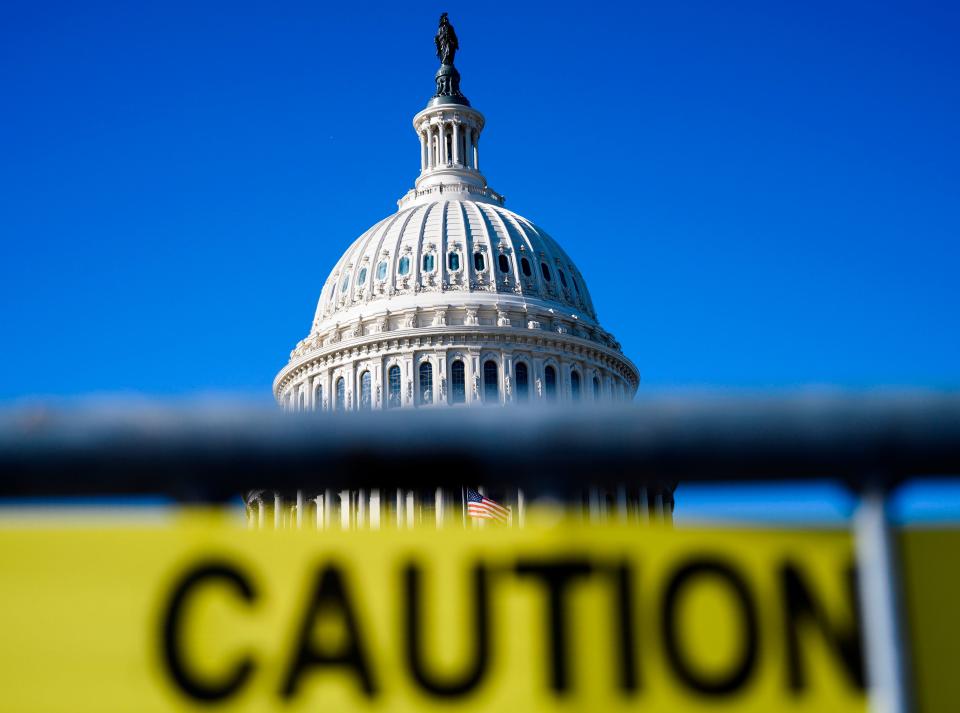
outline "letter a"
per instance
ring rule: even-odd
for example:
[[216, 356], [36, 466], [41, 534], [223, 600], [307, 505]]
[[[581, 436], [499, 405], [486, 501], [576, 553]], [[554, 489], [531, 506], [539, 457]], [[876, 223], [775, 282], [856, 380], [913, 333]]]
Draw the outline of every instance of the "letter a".
[[[377, 690], [369, 663], [363, 648], [357, 618], [346, 592], [343, 575], [339, 568], [331, 565], [323, 569], [319, 574], [299, 629], [296, 651], [281, 691], [282, 697], [288, 699], [295, 695], [304, 674], [311, 668], [323, 666], [336, 666], [351, 669], [356, 673], [363, 691], [369, 696], [374, 696]], [[320, 646], [314, 640], [313, 634], [317, 621], [327, 613], [341, 619], [346, 633], [346, 641], [336, 651]]]

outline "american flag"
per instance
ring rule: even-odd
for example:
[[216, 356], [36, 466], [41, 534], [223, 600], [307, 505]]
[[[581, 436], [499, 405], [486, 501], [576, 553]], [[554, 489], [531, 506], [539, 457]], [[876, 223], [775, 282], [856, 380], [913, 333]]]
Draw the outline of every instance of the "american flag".
[[491, 499], [486, 497], [471, 489], [467, 489], [466, 493], [467, 499], [467, 512], [469, 516], [481, 519], [490, 519], [506, 523], [510, 521], [511, 513], [510, 508], [502, 505]]

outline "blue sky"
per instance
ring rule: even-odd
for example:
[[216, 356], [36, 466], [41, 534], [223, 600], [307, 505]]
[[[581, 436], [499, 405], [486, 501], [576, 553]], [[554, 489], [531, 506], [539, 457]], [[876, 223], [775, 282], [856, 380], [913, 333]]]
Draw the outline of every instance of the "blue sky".
[[269, 400], [270, 381], [309, 326], [324, 278], [341, 252], [368, 226], [393, 211], [419, 169], [419, 146], [409, 121], [431, 95], [436, 64], [431, 41], [439, 11], [448, 10], [462, 42], [457, 61], [466, 94], [487, 117], [480, 165], [508, 206], [551, 231], [582, 268], [601, 318], [643, 373], [642, 393], [677, 388], [765, 389], [811, 385], [959, 387], [960, 381], [957, 268], [960, 256], [960, 5], [941, 2], [682, 2], [586, 6], [582, 4], [414, 3], [48, 3], [7, 1], [0, 8], [0, 316], [0, 400], [123, 391], [163, 396], [225, 391]]

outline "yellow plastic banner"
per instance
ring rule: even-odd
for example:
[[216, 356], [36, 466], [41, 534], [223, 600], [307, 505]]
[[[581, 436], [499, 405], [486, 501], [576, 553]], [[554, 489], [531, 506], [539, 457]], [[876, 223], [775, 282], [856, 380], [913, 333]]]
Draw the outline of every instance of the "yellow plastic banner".
[[843, 532], [683, 530], [553, 523], [519, 529], [355, 531], [247, 531], [217, 514], [192, 513], [156, 526], [0, 526], [0, 709], [19, 713], [187, 711], [214, 708], [219, 711], [620, 711], [864, 711], [863, 661], [854, 595], [852, 543]]
[[957, 673], [957, 663], [960, 658], [960, 616], [957, 612], [960, 601], [960, 578], [957, 565], [960, 548], [960, 529], [930, 529], [917, 527], [901, 532], [899, 541], [902, 560], [902, 589], [907, 627], [915, 713], [955, 713], [960, 705], [960, 677]]

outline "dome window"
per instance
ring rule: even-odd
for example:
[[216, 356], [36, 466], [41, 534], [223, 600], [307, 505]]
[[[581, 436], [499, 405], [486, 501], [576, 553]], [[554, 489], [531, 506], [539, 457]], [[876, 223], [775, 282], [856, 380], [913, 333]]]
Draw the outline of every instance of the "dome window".
[[598, 377], [594, 376], [593, 381], [593, 395], [595, 400], [600, 400], [601, 396], [601, 385], [600, 381]]
[[526, 402], [529, 398], [529, 382], [528, 369], [526, 364], [522, 362], [518, 362], [515, 367], [516, 397], [518, 402]]
[[558, 270], [558, 275], [561, 283], [564, 288], [568, 287], [566, 276], [562, 270]]
[[485, 260], [483, 254], [479, 252], [474, 253], [474, 266], [475, 270], [479, 272], [485, 270]]
[[429, 273], [434, 271], [435, 265], [435, 259], [433, 254], [427, 254], [423, 256], [423, 272]]
[[573, 370], [570, 377], [571, 379], [571, 396], [574, 401], [579, 401], [581, 397], [581, 378], [579, 372]]
[[316, 383], [314, 391], [314, 402], [313, 406], [314, 410], [320, 410], [322, 407], [322, 401], [323, 389], [321, 383]]
[[492, 360], [488, 360], [483, 364], [484, 398], [484, 402], [489, 405], [499, 403], [499, 372], [497, 363]]
[[544, 280], [549, 283], [551, 280], [551, 275], [549, 267], [545, 262], [541, 262], [541, 270]]
[[504, 254], [500, 254], [498, 258], [498, 265], [501, 272], [506, 273], [510, 272], [510, 265], [508, 257]]
[[371, 395], [372, 391], [371, 386], [371, 375], [369, 371], [364, 371], [361, 377], [360, 402], [360, 406], [361, 410], [369, 410], [371, 407]]
[[548, 400], [556, 400], [557, 396], [557, 382], [556, 371], [553, 366], [547, 366], [544, 371], [544, 387], [545, 395]]
[[401, 404], [401, 374], [399, 366], [395, 365], [389, 368], [388, 373], [388, 406], [391, 408], [399, 407]]
[[423, 361], [419, 367], [419, 383], [420, 403], [424, 405], [428, 405], [433, 403], [433, 385], [432, 364], [428, 361]]
[[451, 365], [451, 404], [458, 404], [465, 403], [465, 370], [463, 361], [459, 360], [455, 360]]
[[367, 275], [367, 267], [362, 267], [358, 275], [357, 284], [361, 286], [365, 284]]
[[448, 269], [451, 271], [458, 271], [460, 268], [460, 258], [458, 252], [450, 252], [448, 256]]
[[344, 275], [341, 285], [341, 293], [345, 293], [349, 286], [349, 275]]
[[379, 263], [377, 267], [376, 275], [377, 281], [384, 281], [386, 277], [387, 267], [387, 262], [384, 260]]
[[410, 260], [408, 256], [404, 256], [400, 258], [398, 266], [398, 273], [402, 276], [408, 275], [410, 268]]
[[343, 377], [339, 377], [336, 381], [335, 386], [335, 409], [342, 412], [345, 408], [345, 382]]
[[530, 263], [524, 256], [521, 260], [521, 271], [525, 277], [531, 277], [531, 270]]

